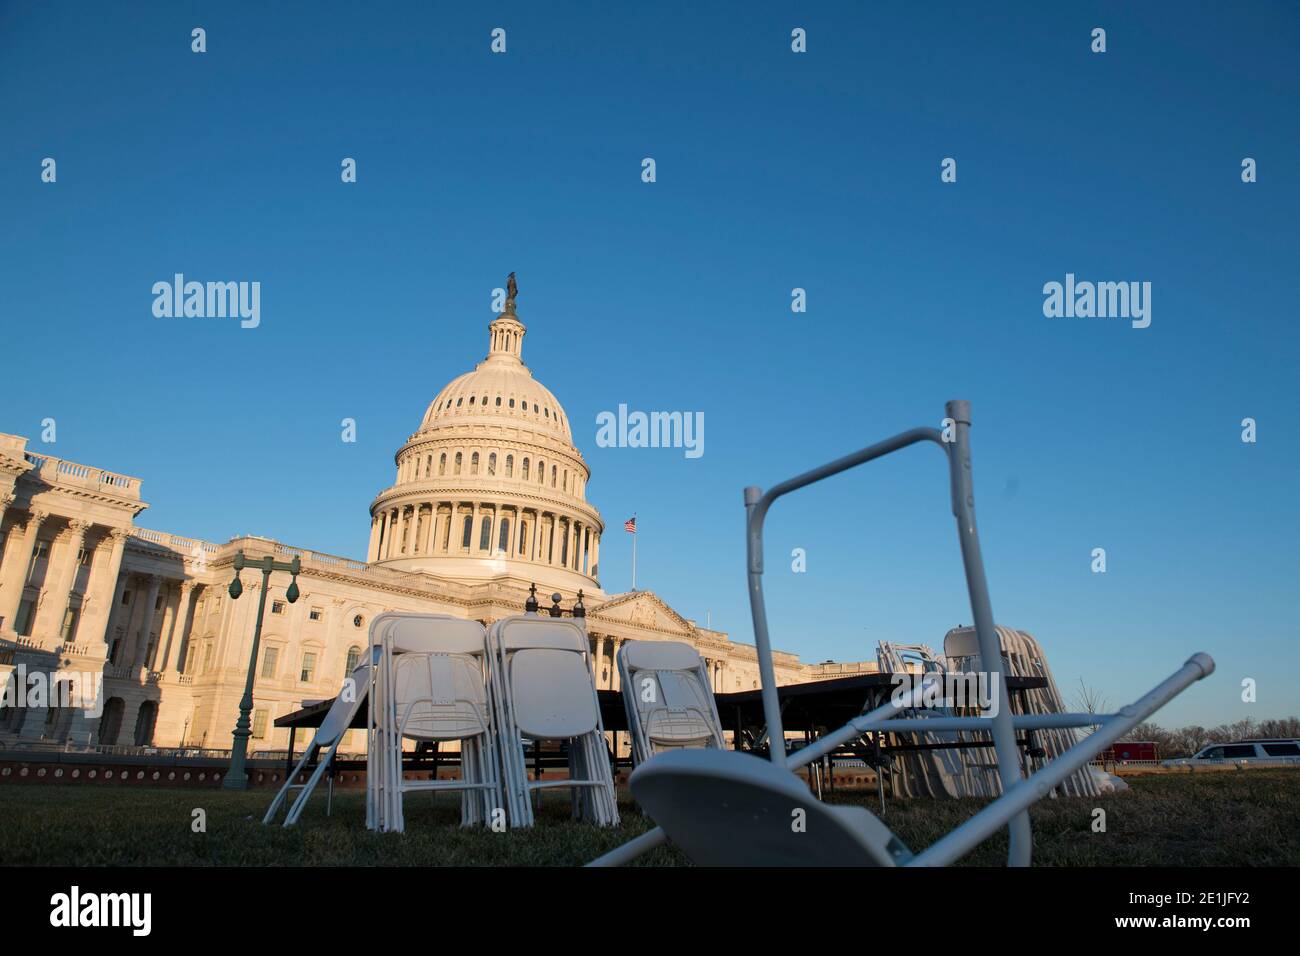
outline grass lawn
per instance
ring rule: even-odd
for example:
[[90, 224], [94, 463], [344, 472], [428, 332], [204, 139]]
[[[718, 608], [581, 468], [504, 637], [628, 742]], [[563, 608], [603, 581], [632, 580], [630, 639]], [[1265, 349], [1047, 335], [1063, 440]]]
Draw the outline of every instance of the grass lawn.
[[[6, 865], [314, 866], [345, 865], [579, 865], [651, 827], [624, 796], [621, 826], [609, 831], [569, 822], [567, 796], [548, 793], [537, 828], [500, 834], [459, 829], [456, 797], [409, 796], [406, 834], [372, 834], [364, 827], [364, 792], [336, 793], [332, 818], [324, 817], [324, 794], [318, 794], [297, 828], [263, 827], [259, 821], [273, 794], [269, 791], [242, 793], [73, 785], [0, 785], [0, 862]], [[1300, 771], [1260, 770], [1231, 773], [1181, 774], [1129, 777], [1130, 792], [1097, 798], [1044, 800], [1033, 808], [1036, 865], [1068, 866], [1223, 865], [1295, 865], [1300, 862]], [[979, 801], [915, 800], [890, 804], [883, 819], [914, 851], [922, 848], [973, 812]], [[989, 840], [963, 863], [997, 865], [1005, 858], [1005, 838]], [[672, 847], [662, 847], [639, 861], [648, 865], [685, 865], [689, 862]], [[877, 809], [874, 794], [861, 792], [836, 798]], [[207, 833], [191, 832], [192, 810], [206, 810]], [[1093, 807], [1106, 809], [1106, 833], [1092, 832]]]

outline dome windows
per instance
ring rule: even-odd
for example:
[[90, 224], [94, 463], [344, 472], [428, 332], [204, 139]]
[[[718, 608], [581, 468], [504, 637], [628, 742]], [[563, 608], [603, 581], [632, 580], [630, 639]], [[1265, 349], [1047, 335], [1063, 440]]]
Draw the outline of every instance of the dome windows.
[[478, 473], [480, 456], [478, 452], [473, 452], [471, 457], [469, 474], [475, 477]]
[[527, 481], [529, 478], [529, 457], [524, 457], [522, 461], [522, 467], [521, 476], [522, 480]]
[[487, 476], [496, 476], [497, 456], [495, 452], [488, 455]]
[[457, 452], [454, 461], [454, 475], [460, 475], [462, 468], [462, 452]]
[[497, 396], [495, 400], [495, 406], [500, 407], [502, 404], [502, 400], [501, 396]]
[[439, 471], [438, 473], [440, 477], [445, 475], [446, 469], [447, 457], [446, 453], [442, 453], [439, 462]]
[[513, 477], [514, 461], [514, 456], [507, 454], [505, 461], [505, 477], [509, 478]]

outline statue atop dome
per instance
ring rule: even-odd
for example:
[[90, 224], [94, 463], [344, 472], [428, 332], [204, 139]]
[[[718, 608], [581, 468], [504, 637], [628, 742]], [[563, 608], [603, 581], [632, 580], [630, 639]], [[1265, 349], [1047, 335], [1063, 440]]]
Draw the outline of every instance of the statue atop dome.
[[509, 275], [507, 280], [505, 312], [511, 313], [515, 313], [515, 300], [518, 293], [518, 289], [515, 276], [515, 272], [512, 271]]

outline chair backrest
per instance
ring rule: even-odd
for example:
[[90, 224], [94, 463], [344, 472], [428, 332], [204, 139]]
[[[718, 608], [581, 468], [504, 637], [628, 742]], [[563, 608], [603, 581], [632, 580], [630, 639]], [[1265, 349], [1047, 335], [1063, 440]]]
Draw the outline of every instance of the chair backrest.
[[701, 675], [702, 659], [693, 647], [682, 642], [628, 641], [620, 648], [620, 660], [626, 672], [624, 694], [630, 718], [638, 723], [646, 738], [645, 742], [650, 752], [676, 747], [722, 746], [721, 731], [711, 690]]
[[631, 640], [623, 643], [620, 652], [629, 667], [634, 670], [665, 670], [690, 671], [700, 666], [702, 659], [696, 650], [688, 644], [674, 641], [647, 641]]
[[944, 656], [954, 659], [969, 658], [977, 659], [970, 662], [972, 669], [978, 669], [979, 665], [977, 660], [980, 655], [977, 632], [973, 627], [952, 629], [944, 637]]
[[548, 648], [585, 653], [588, 649], [588, 640], [584, 628], [570, 620], [546, 618], [527, 615], [503, 619], [497, 623], [497, 638], [505, 653], [528, 648]]
[[509, 694], [515, 725], [523, 736], [538, 739], [570, 738], [589, 733], [600, 725], [598, 698], [588, 662], [588, 639], [584, 628], [570, 620], [525, 615], [503, 619], [495, 624], [493, 635], [504, 662], [505, 691]]
[[396, 656], [393, 665], [393, 700], [398, 732], [403, 736], [419, 740], [455, 740], [486, 733], [489, 728], [486, 693], [481, 662], [474, 655], [416, 652], [409, 652]]
[[353, 717], [365, 699], [369, 682], [369, 665], [364, 662], [355, 668], [349, 678], [350, 683], [346, 683], [334, 700], [315, 736], [313, 743], [328, 747], [348, 730]]
[[540, 739], [572, 738], [592, 732], [598, 727], [600, 717], [596, 692], [591, 673], [583, 654], [549, 647], [517, 649], [508, 668], [515, 724], [523, 736]]
[[434, 652], [481, 655], [485, 652], [485, 629], [477, 621], [440, 615], [395, 615], [382, 623], [377, 619], [375, 624], [380, 630], [379, 636], [381, 640], [386, 636], [394, 654], [418, 652]]

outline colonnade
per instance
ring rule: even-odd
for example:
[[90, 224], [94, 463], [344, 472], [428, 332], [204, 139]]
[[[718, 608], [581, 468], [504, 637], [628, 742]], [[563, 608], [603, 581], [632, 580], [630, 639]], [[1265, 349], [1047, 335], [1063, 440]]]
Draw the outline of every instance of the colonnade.
[[427, 555], [503, 557], [570, 569], [593, 577], [597, 576], [600, 530], [580, 519], [548, 509], [491, 501], [445, 501], [427, 500], [384, 507], [373, 515], [368, 560], [372, 562]]

